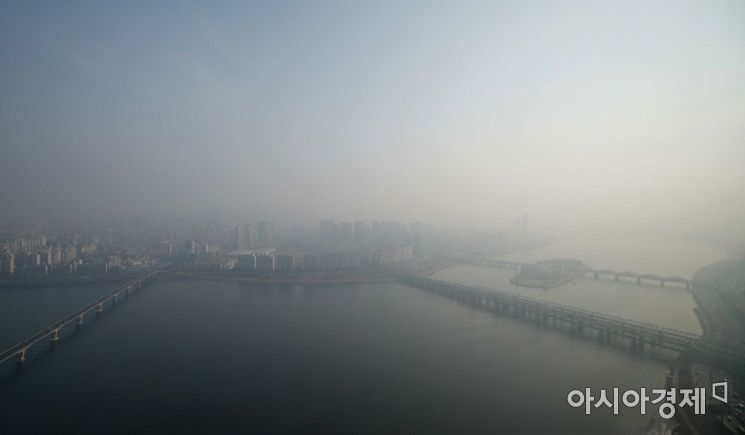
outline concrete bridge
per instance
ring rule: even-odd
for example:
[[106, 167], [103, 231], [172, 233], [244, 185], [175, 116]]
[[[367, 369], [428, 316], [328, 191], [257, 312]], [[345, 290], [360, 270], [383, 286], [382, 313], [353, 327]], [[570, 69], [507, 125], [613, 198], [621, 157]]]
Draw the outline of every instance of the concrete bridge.
[[699, 360], [714, 366], [741, 371], [745, 368], [745, 351], [732, 349], [717, 343], [705, 341], [699, 335], [602, 313], [545, 301], [498, 290], [467, 286], [408, 274], [398, 274], [397, 278], [403, 283], [456, 300], [476, 306], [513, 314], [519, 317], [532, 318], [540, 322], [564, 322], [572, 332], [581, 334], [585, 330], [594, 330], [600, 339], [608, 342], [621, 338], [627, 340], [632, 349], [642, 349], [646, 346], [657, 346], [681, 352], [686, 352]]
[[655, 274], [639, 274], [627, 271], [619, 272], [607, 269], [599, 270], [588, 269], [585, 274], [587, 275], [591, 274], [596, 281], [602, 277], [607, 277], [611, 278], [615, 281], [620, 281], [624, 278], [634, 280], [639, 286], [645, 281], [659, 282], [660, 287], [665, 287], [666, 283], [675, 283], [683, 285], [688, 290], [690, 290], [692, 285], [692, 281], [682, 277], [676, 276], [666, 276], [666, 277]]
[[64, 328], [72, 326], [79, 327], [83, 325], [86, 315], [93, 313], [100, 315], [104, 310], [107, 305], [110, 306], [116, 304], [122, 297], [130, 294], [140, 288], [146, 283], [163, 271], [153, 271], [135, 279], [120, 287], [112, 291], [95, 301], [83, 307], [55, 322], [24, 340], [1, 353], [0, 354], [0, 364], [14, 359], [19, 363], [26, 361], [28, 352], [31, 347], [43, 342], [49, 342], [52, 346], [60, 340], [60, 334]]
[[[667, 283], [673, 283], [680, 284], [688, 290], [692, 288], [693, 282], [685, 278], [677, 276], [662, 276], [651, 273], [638, 273], [627, 271], [620, 272], [609, 269], [594, 269], [587, 267], [585, 272], [585, 276], [590, 276], [597, 280], [603, 278], [609, 278], [615, 281], [629, 280], [634, 281], [639, 285], [645, 282], [654, 282], [658, 283], [660, 287], [665, 287]], [[454, 261], [481, 266], [496, 268], [517, 270], [522, 271], [533, 265], [532, 263], [519, 262], [499, 260], [481, 260], [471, 259], [465, 260], [461, 258], [449, 258]]]

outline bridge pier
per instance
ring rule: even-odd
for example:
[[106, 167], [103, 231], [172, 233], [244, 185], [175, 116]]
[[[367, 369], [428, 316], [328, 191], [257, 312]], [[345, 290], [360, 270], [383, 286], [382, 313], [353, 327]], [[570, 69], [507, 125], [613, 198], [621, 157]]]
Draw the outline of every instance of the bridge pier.
[[21, 364], [25, 362], [27, 358], [27, 347], [24, 347], [19, 351], [18, 356], [18, 363]]
[[631, 350], [634, 351], [642, 351], [646, 342], [644, 338], [642, 336], [638, 335], [634, 335], [631, 339]]
[[57, 329], [54, 329], [49, 339], [49, 341], [53, 344], [58, 341], [59, 341], [59, 328], [55, 328]]
[[[654, 325], [628, 319], [624, 319], [542, 301], [533, 298], [518, 296], [498, 291], [488, 292], [483, 289], [436, 281], [424, 278], [402, 275], [400, 281], [458, 300], [488, 307], [509, 316], [520, 318], [530, 317], [538, 324], [546, 323], [550, 317], [555, 325], [567, 325], [560, 328], [573, 335], [583, 334], [585, 327], [595, 330], [591, 334], [602, 342], [610, 343], [617, 342], [621, 344], [629, 343], [632, 352], [642, 352], [646, 345], [655, 347], [660, 346], [676, 350], [698, 346], [697, 352], [707, 353], [713, 345], [697, 345], [701, 338], [694, 334], [662, 328]], [[631, 272], [623, 273], [603, 273], [603, 271], [587, 271], [594, 274], [620, 278], [625, 277], [632, 278], [639, 283], [653, 284], [657, 281], [666, 285], [668, 281], [693, 286], [689, 280], [676, 277], [662, 277], [654, 275], [637, 275]], [[89, 310], [98, 307], [100, 312], [105, 302], [98, 301], [88, 307]], [[732, 351], [722, 350], [723, 359], [731, 358]], [[75, 320], [80, 313], [71, 318]]]
[[78, 318], [76, 325], [78, 326], [82, 326], [83, 325], [84, 313], [81, 313]]
[[620, 279], [619, 274], [615, 274], [614, 277], [614, 281], [618, 282]]
[[97, 315], [99, 315], [103, 313], [103, 303], [99, 303], [96, 311]]
[[637, 285], [641, 285], [641, 277], [637, 277], [636, 279], [636, 283]]
[[664, 280], [660, 280], [660, 287], [664, 288], [665, 286], [665, 282]]
[[600, 342], [609, 342], [611, 337], [609, 329], [605, 329], [601, 327], [599, 328], [598, 329], [598, 337]]

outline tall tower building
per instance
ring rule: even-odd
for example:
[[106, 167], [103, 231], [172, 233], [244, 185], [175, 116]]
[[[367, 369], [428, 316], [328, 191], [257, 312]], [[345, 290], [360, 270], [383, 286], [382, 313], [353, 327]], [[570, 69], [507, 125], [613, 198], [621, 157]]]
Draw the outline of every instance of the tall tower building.
[[245, 227], [241, 225], [235, 225], [233, 232], [233, 237], [234, 239], [232, 244], [235, 248], [239, 250], [241, 249], [245, 249], [246, 245], [246, 238]]
[[14, 255], [9, 253], [4, 253], [0, 258], [0, 273], [4, 275], [11, 275], [14, 273], [15, 265], [14, 259]]
[[266, 244], [269, 242], [270, 232], [269, 223], [265, 221], [260, 221], [258, 224], [257, 241], [262, 244]]

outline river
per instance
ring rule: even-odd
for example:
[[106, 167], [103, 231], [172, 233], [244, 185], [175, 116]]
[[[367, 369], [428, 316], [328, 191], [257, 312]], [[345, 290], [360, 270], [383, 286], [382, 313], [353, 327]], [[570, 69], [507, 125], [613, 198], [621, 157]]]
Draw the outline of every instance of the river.
[[[663, 386], [666, 361], [603, 345], [588, 337], [577, 337], [507, 316], [495, 314], [396, 283], [310, 286], [241, 283], [229, 281], [161, 281], [150, 285], [96, 320], [92, 319], [76, 334], [68, 331], [57, 349], [38, 351], [20, 372], [6, 366], [0, 380], [0, 433], [386, 433], [631, 434], [650, 419], [634, 410], [622, 410], [619, 416], [600, 410], [589, 416], [565, 404], [567, 391], [577, 388], [657, 388]], [[634, 304], [619, 305], [636, 287], [630, 284], [588, 280], [577, 286], [552, 289], [539, 296], [564, 302], [586, 300], [582, 295], [595, 290], [617, 295], [604, 309], [652, 321], [653, 312], [638, 308], [648, 303], [668, 312], [660, 322], [692, 330], [690, 294], [682, 290], [645, 286], [633, 294]], [[60, 301], [90, 296], [72, 288], [4, 292], [0, 296], [15, 301], [14, 322], [28, 315], [40, 320], [27, 324], [31, 334], [41, 319], [60, 317]], [[438, 272], [438, 278], [502, 287], [500, 270], [461, 267]], [[2, 326], [0, 339], [10, 343], [19, 331]], [[598, 308], [603, 296], [588, 305]], [[544, 255], [556, 255], [555, 245]], [[652, 272], [656, 265], [645, 263]]]

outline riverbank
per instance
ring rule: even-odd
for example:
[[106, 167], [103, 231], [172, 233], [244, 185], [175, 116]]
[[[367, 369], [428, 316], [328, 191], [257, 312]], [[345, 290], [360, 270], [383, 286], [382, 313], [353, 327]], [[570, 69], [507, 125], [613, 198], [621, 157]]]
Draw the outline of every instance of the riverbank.
[[349, 269], [345, 270], [305, 273], [285, 273], [263, 274], [233, 271], [217, 272], [173, 272], [162, 277], [163, 279], [180, 280], [227, 280], [248, 283], [273, 283], [287, 285], [347, 284], [376, 283], [393, 282], [394, 278], [385, 271], [376, 269]]
[[26, 280], [6, 281], [0, 282], [0, 292], [5, 288], [24, 288], [47, 287], [75, 286], [104, 284], [124, 282], [136, 278], [140, 273], [134, 274], [118, 274], [106, 276], [84, 277], [71, 277], [45, 278], [30, 280]]
[[[695, 283], [692, 292], [697, 305], [696, 312], [702, 327], [704, 339], [731, 348], [745, 349], [745, 260], [724, 259], [707, 266], [696, 272], [693, 279]], [[678, 413], [678, 421], [684, 434], [741, 433], [745, 428], [745, 413], [737, 410], [740, 401], [736, 392], [743, 390], [743, 382], [742, 373], [726, 372], [694, 360], [684, 352], [672, 366], [671, 370], [674, 374], [674, 386], [678, 388], [689, 388], [704, 387], [710, 394], [712, 382], [727, 381], [730, 389], [728, 405], [733, 411], [727, 411], [716, 403], [712, 403], [716, 408], [707, 409], [708, 415], [695, 415], [687, 408]], [[711, 411], [718, 411], [720, 415], [713, 415]], [[729, 415], [720, 416], [722, 412]]]

